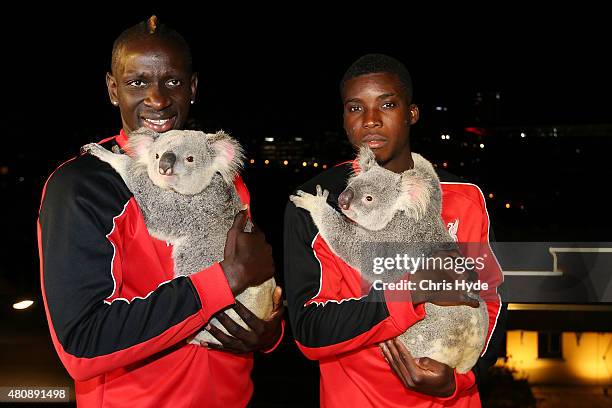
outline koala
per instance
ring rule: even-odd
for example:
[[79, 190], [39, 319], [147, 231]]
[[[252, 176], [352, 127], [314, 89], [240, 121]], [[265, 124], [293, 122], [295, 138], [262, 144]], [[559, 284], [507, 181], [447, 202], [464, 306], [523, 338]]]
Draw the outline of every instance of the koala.
[[[186, 276], [197, 272], [223, 259], [226, 236], [233, 223], [235, 216], [243, 207], [233, 184], [234, 178], [242, 164], [243, 156], [241, 146], [226, 133], [206, 134], [202, 132], [173, 130], [160, 134], [144, 127], [130, 134], [126, 150], [128, 154], [116, 154], [95, 143], [84, 145], [81, 150], [90, 154], [109, 164], [117, 171], [133, 194], [140, 208], [150, 235], [173, 244], [174, 276]], [[268, 317], [272, 310], [272, 294], [276, 285], [273, 278], [259, 286], [248, 288], [235, 298], [260, 318]], [[220, 343], [204, 329], [190, 343], [197, 344], [201, 341], [216, 344]], [[232, 308], [225, 313], [244, 328], [249, 329]], [[227, 333], [214, 317], [210, 323]]]
[[[327, 203], [328, 192], [318, 187], [315, 195], [300, 191], [289, 198], [295, 205], [309, 212], [322, 237], [334, 253], [359, 272], [365, 280], [371, 283], [377, 280], [392, 281], [401, 275], [392, 276], [393, 272], [381, 275], [363, 266], [391, 247], [396, 255], [398, 246], [411, 257], [429, 256], [438, 250], [452, 250], [458, 248], [441, 220], [441, 190], [439, 180], [431, 163], [418, 154], [412, 153], [414, 168], [397, 174], [378, 165], [373, 152], [365, 146], [360, 149], [357, 159], [360, 171], [350, 177], [346, 189], [337, 197], [342, 214]], [[484, 346], [488, 328], [488, 314], [485, 302], [478, 298], [479, 307], [459, 306], [439, 306], [432, 303], [425, 303], [426, 317], [412, 326], [399, 337], [415, 358], [428, 357], [457, 369], [461, 373], [468, 372], [475, 364]]]

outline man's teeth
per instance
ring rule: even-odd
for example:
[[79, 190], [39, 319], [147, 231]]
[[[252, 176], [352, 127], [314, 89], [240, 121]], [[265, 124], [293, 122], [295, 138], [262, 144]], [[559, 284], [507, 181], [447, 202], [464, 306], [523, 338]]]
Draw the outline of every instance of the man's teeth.
[[163, 125], [167, 123], [171, 119], [155, 120], [149, 119], [145, 119], [145, 121], [146, 121], [153, 124], [158, 125]]

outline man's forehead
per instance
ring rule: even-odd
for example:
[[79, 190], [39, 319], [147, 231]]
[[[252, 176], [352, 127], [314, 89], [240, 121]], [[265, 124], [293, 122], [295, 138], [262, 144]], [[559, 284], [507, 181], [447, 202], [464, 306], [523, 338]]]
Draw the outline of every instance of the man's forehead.
[[392, 73], [383, 72], [379, 73], [373, 73], [357, 76], [346, 81], [344, 88], [344, 97], [345, 101], [355, 98], [366, 97], [386, 97], [396, 95], [396, 96], [405, 97], [405, 91], [398, 76]]
[[175, 42], [154, 38], [150, 39], [146, 38], [129, 41], [122, 45], [118, 51], [116, 63], [117, 67], [126, 73], [134, 71], [151, 70], [159, 71], [159, 70], [184, 72], [189, 70], [188, 58], [183, 48]]

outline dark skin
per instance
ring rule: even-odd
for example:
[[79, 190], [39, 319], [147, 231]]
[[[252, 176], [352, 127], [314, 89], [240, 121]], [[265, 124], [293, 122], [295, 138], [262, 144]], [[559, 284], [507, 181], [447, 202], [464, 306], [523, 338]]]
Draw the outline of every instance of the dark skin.
[[[195, 98], [198, 82], [198, 74], [192, 71], [185, 51], [179, 44], [154, 36], [131, 40], [121, 48], [111, 73], [107, 73], [106, 78], [108, 92], [111, 102], [120, 109], [123, 130], [127, 134], [144, 126], [161, 133], [173, 129], [182, 129], [188, 116], [190, 104]], [[232, 228], [228, 231], [224, 253], [224, 260], [220, 263], [234, 297], [249, 287], [259, 285], [275, 275], [271, 247], [266, 241], [264, 234], [256, 226], [250, 233], [244, 232], [247, 215], [245, 210], [236, 215]], [[274, 309], [267, 319], [259, 319], [238, 302], [234, 307], [236, 311], [252, 330], [237, 330], [222, 311], [215, 316], [235, 338], [219, 338], [223, 350], [238, 353], [267, 349], [274, 344], [281, 334], [281, 324], [284, 311], [280, 300], [282, 291], [278, 286], [274, 294]]]
[[416, 123], [419, 118], [419, 110], [417, 106], [409, 102], [407, 95], [396, 75], [384, 73], [374, 73], [353, 78], [347, 81], [343, 90], [344, 120], [344, 128], [351, 143], [356, 146], [368, 144], [375, 154], [380, 165], [389, 170], [400, 173], [413, 167], [409, 140], [410, 126]]
[[[198, 75], [190, 69], [188, 60], [182, 49], [168, 40], [153, 38], [144, 38], [131, 41], [121, 48], [113, 68], [113, 72], [106, 75], [107, 87], [111, 103], [119, 106], [122, 120], [123, 129], [126, 134], [144, 126], [159, 132], [182, 128], [187, 118], [191, 101], [195, 100], [198, 82]], [[166, 121], [161, 125], [149, 122], [149, 120]]]
[[[410, 127], [419, 120], [419, 108], [411, 102], [398, 76], [393, 73], [383, 73], [367, 74], [352, 78], [345, 83], [342, 94], [344, 108], [343, 119], [345, 130], [350, 142], [355, 146], [366, 144], [374, 151], [378, 163], [386, 169], [399, 173], [413, 168], [409, 139]], [[425, 394], [442, 397], [452, 395], [455, 389], [454, 370], [447, 365], [428, 358], [414, 359], [404, 345], [398, 339], [392, 339], [380, 344], [382, 352], [393, 370], [407, 388]], [[468, 297], [466, 293], [449, 291], [440, 299], [440, 293], [416, 290], [411, 292], [412, 301], [416, 304], [428, 301], [442, 306], [466, 304], [475, 308], [479, 303]], [[442, 270], [417, 271], [410, 279], [415, 282], [425, 279], [437, 281], [458, 279], [454, 271]], [[443, 257], [461, 255], [453, 252], [441, 252], [436, 255]]]
[[239, 301], [234, 308], [236, 312], [251, 329], [247, 331], [236, 323], [224, 313], [220, 313], [215, 316], [232, 336], [228, 335], [213, 325], [207, 325], [206, 328], [223, 345], [209, 344], [201, 341], [201, 346], [206, 346], [212, 349], [227, 351], [235, 353], [242, 353], [247, 352], [254, 347], [258, 347], [260, 343], [265, 344], [262, 349], [268, 349], [272, 347], [278, 339], [277, 331], [269, 329], [270, 325], [280, 331], [280, 323], [284, 314], [284, 307], [282, 307], [282, 291], [280, 287], [276, 287], [273, 296], [273, 311], [269, 317], [263, 320], [258, 319], [247, 309]]
[[[241, 211], [235, 218], [234, 223], [227, 236], [224, 254], [224, 260], [220, 263], [224, 271], [233, 295], [240, 293], [250, 286], [256, 286], [269, 279], [267, 274], [253, 274], [252, 271], [268, 271], [272, 277], [274, 273], [274, 264], [272, 258], [272, 248], [265, 240], [264, 234], [254, 225], [249, 233], [244, 232], [247, 216], [246, 211]], [[227, 335], [213, 325], [207, 325], [206, 328], [222, 345], [217, 345], [201, 342], [202, 346], [234, 353], [242, 353], [271, 348], [278, 339], [281, 333], [281, 324], [284, 313], [284, 308], [282, 304], [282, 291], [281, 287], [276, 287], [273, 296], [273, 309], [269, 317], [261, 320], [238, 301], [233, 309], [252, 330], [247, 331], [232, 320], [223, 312], [214, 315], [232, 336]], [[261, 248], [259, 253], [253, 249]]]
[[454, 379], [454, 370], [449, 366], [426, 357], [414, 359], [403, 343], [396, 338], [383, 342], [380, 346], [385, 358], [406, 388], [425, 394], [438, 397], [446, 397], [450, 396], [454, 393], [456, 385]]

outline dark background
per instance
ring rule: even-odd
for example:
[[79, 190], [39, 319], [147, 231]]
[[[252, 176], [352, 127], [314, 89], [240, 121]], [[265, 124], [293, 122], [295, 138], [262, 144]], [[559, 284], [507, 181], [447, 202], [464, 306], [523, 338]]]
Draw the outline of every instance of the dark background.
[[[200, 73], [199, 93], [191, 115], [208, 131], [223, 129], [239, 139], [256, 162], [245, 169], [255, 219], [272, 243], [278, 263], [278, 279], [282, 284], [282, 212], [290, 191], [322, 170], [322, 164], [331, 165], [351, 157], [342, 128], [338, 81], [350, 63], [366, 52], [383, 52], [401, 59], [412, 73], [415, 89], [415, 101], [421, 108], [421, 121], [412, 128], [413, 149], [448, 170], [478, 184], [486, 195], [495, 193], [487, 202], [497, 241], [610, 241], [607, 186], [611, 175], [609, 154], [612, 144], [610, 36], [601, 9], [549, 10], [540, 14], [515, 4], [492, 11], [447, 10], [443, 13], [424, 15], [410, 9], [363, 9], [336, 19], [321, 11], [278, 8], [265, 18], [242, 18], [214, 11], [118, 10], [102, 12], [82, 3], [79, 17], [48, 10], [7, 11], [1, 31], [3, 62], [2, 104], [4, 136], [0, 153], [0, 249], [0, 313], [15, 347], [20, 350], [20, 333], [35, 333], [50, 343], [40, 297], [35, 224], [43, 181], [58, 164], [78, 153], [79, 146], [117, 133], [121, 125], [118, 110], [109, 103], [104, 82], [114, 38], [124, 29], [156, 12], [161, 22], [178, 29], [192, 46], [195, 67]], [[317, 367], [296, 352], [289, 332], [279, 352], [256, 361], [256, 402], [300, 401], [306, 406], [317, 402]], [[297, 136], [304, 140], [292, 153], [301, 159], [284, 166], [276, 159], [264, 166], [264, 136], [292, 145]], [[10, 305], [25, 296], [37, 301], [32, 309], [17, 316]], [[13, 365], [11, 350], [0, 356]], [[451, 141], [441, 142], [440, 134], [452, 134]], [[484, 136], [465, 129], [474, 127], [483, 130]], [[282, 367], [297, 374], [289, 377]], [[527, 138], [516, 136], [523, 130]]]

